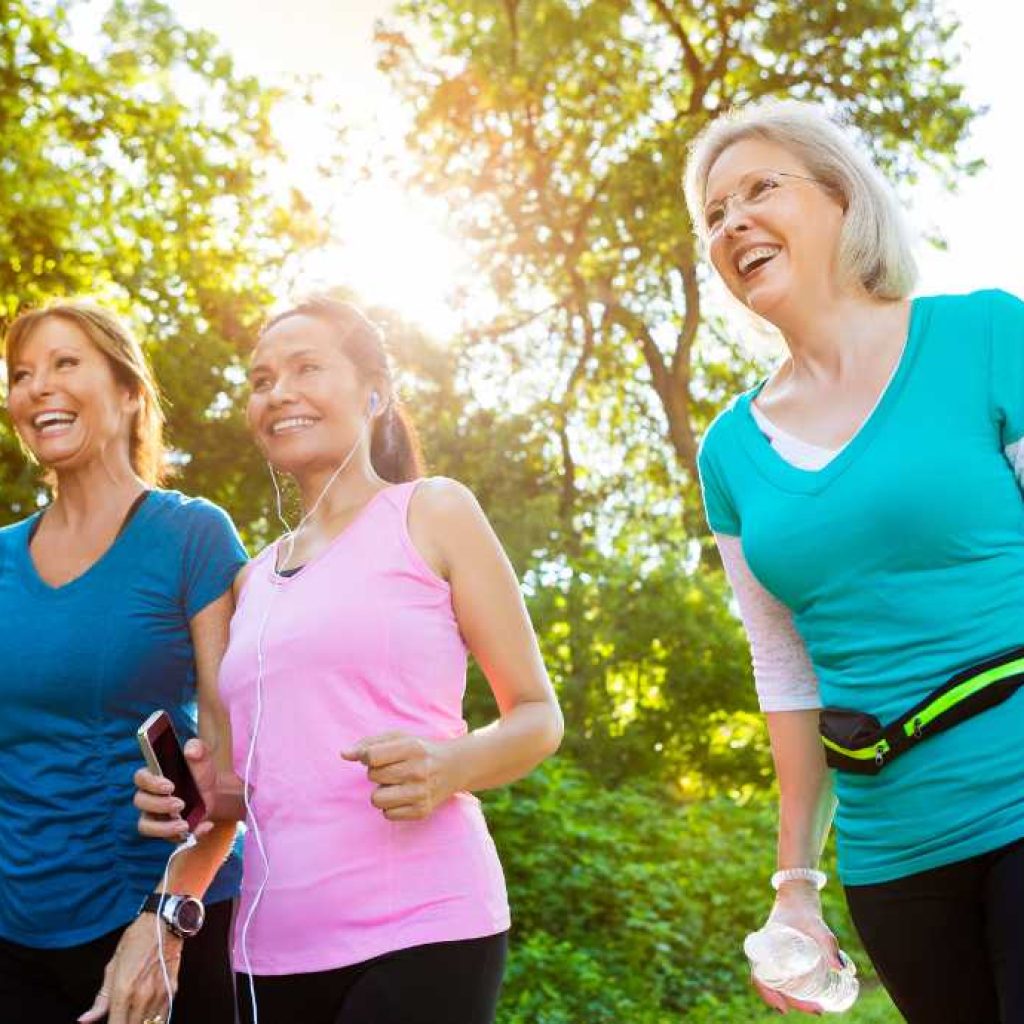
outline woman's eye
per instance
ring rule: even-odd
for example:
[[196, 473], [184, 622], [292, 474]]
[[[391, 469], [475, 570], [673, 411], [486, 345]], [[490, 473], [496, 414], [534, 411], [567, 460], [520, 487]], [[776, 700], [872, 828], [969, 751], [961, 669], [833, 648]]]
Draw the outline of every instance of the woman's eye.
[[79, 365], [79, 361], [76, 357], [64, 356], [57, 359], [56, 364], [58, 368], [72, 367]]
[[708, 229], [711, 230], [715, 229], [721, 222], [723, 218], [723, 211], [721, 207], [715, 207], [706, 214], [706, 224]]
[[304, 373], [311, 372], [321, 369], [318, 364], [309, 363], [305, 363], [300, 366], [300, 372]]
[[29, 375], [27, 370], [22, 369], [20, 370], [16, 370], [11, 374], [10, 381], [12, 384], [16, 384], [26, 379]]
[[257, 378], [253, 378], [250, 382], [250, 387], [253, 392], [257, 392], [265, 390], [269, 387], [270, 383], [269, 378], [261, 377]]
[[778, 187], [778, 183], [772, 178], [763, 178], [755, 181], [751, 186], [748, 193], [748, 200], [755, 201], [762, 199], [773, 190]]

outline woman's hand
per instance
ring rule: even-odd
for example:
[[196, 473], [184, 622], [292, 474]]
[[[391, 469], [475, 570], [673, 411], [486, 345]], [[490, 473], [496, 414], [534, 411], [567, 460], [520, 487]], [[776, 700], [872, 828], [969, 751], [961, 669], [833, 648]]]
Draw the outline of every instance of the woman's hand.
[[424, 820], [438, 807], [462, 788], [457, 779], [457, 751], [453, 741], [431, 741], [399, 732], [389, 732], [361, 740], [351, 748], [340, 752], [345, 760], [362, 762], [368, 769], [367, 776], [376, 786], [371, 799], [372, 804], [390, 821]]
[[[161, 966], [156, 930], [158, 924], [155, 914], [143, 913], [124, 931], [113, 956], [105, 969], [103, 982], [92, 1007], [78, 1018], [79, 1024], [91, 1024], [105, 1019], [110, 1024], [141, 1024], [144, 1020], [168, 1013], [168, 999]], [[163, 955], [172, 991], [176, 990], [183, 940], [175, 936], [160, 922], [159, 927], [163, 929]]]
[[[154, 774], [146, 768], [141, 768], [133, 775], [137, 789], [133, 802], [136, 808], [142, 812], [137, 826], [142, 835], [177, 842], [182, 841], [188, 833], [188, 824], [179, 816], [185, 804], [174, 792], [174, 784], [166, 777]], [[209, 815], [215, 805], [217, 784], [217, 772], [211, 752], [203, 740], [191, 739], [184, 745], [184, 753]], [[196, 837], [202, 837], [214, 827], [211, 821], [204, 820], [195, 830]]]
[[[838, 970], [843, 968], [837, 939], [822, 918], [819, 893], [813, 883], [801, 880], [796, 880], [781, 884], [774, 906], [769, 916], [769, 922], [786, 925], [812, 938], [823, 951], [830, 966]], [[791, 1009], [817, 1015], [823, 1012], [818, 1005], [791, 998], [767, 987], [752, 976], [752, 982], [764, 1002], [783, 1013]]]

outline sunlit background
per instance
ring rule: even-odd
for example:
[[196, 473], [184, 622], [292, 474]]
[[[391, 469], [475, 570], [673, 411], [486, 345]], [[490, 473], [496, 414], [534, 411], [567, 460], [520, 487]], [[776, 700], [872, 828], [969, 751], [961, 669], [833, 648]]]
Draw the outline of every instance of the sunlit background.
[[[351, 126], [350, 143], [354, 160], [380, 149], [380, 175], [354, 189], [347, 181], [334, 192], [314, 180], [313, 168], [330, 147], [332, 118], [326, 113], [289, 111], [278, 118], [278, 131], [289, 152], [294, 180], [331, 205], [336, 233], [343, 243], [304, 265], [294, 285], [297, 291], [340, 282], [352, 287], [369, 303], [386, 304], [443, 338], [460, 319], [450, 299], [459, 284], [466, 286], [468, 270], [457, 239], [446, 230], [444, 207], [405, 193], [389, 179], [385, 164], [402, 160], [402, 141], [408, 118], [375, 66], [374, 21], [387, 16], [392, 5], [384, 0], [297, 0], [259, 5], [259, 13], [248, 0], [171, 0], [183, 23], [215, 32], [237, 60], [240, 70], [272, 79], [290, 75], [321, 75], [324, 99], [336, 100], [343, 120]], [[1019, 41], [1024, 35], [1024, 7], [999, 0], [955, 0], [944, 5], [961, 20], [962, 72], [970, 101], [988, 109], [976, 122], [965, 154], [985, 159], [988, 167], [973, 179], [963, 179], [954, 195], [929, 178], [910, 191], [913, 220], [922, 236], [940, 234], [948, 247], [943, 252], [924, 241], [920, 244], [921, 293], [1001, 287], [1024, 295], [1024, 259], [1020, 254], [1020, 235], [1024, 228], [1024, 208], [1018, 201], [1024, 150], [1021, 128], [1021, 88], [1006, 87], [1019, 63]]]
[[[706, 532], [693, 465], [696, 439], [725, 400], [762, 371], [767, 340], [745, 315], [716, 316], [729, 306], [713, 284], [701, 302], [702, 347], [669, 364], [680, 338], [681, 290], [667, 259], [648, 263], [665, 289], [623, 286], [643, 317], [607, 322], [604, 293], [562, 295], [554, 310], [509, 286], [501, 304], [452, 227], [459, 212], [396, 183], [430, 163], [406, 151], [411, 104], [429, 100], [426, 87], [402, 102], [376, 67], [375, 22], [390, 15], [386, 0], [168, 0], [181, 23], [209, 31], [262, 88], [251, 93], [214, 60], [190, 81], [179, 57], [168, 69], [147, 50], [165, 13], [159, 4], [128, 5], [114, 21], [130, 38], [116, 53], [130, 68], [123, 76], [101, 61], [81, 91], [88, 102], [107, 82], [114, 98], [137, 71], [144, 102], [116, 124], [113, 158], [98, 160], [111, 201], [92, 183], [96, 154], [83, 144], [69, 180], [56, 143], [45, 175], [36, 174], [32, 145], [50, 107], [38, 102], [12, 134], [18, 174], [38, 185], [29, 210], [70, 210], [66, 267], [60, 266], [62, 236], [44, 222], [35, 261], [63, 272], [48, 280], [11, 245], [7, 311], [54, 294], [92, 290], [138, 321], [165, 391], [177, 473], [170, 484], [224, 505], [255, 551], [278, 529], [269, 477], [243, 426], [243, 364], [267, 305], [322, 287], [345, 287], [387, 325], [401, 395], [422, 432], [430, 472], [458, 477], [478, 495], [520, 576], [545, 660], [567, 716], [561, 755], [514, 789], [487, 795], [488, 817], [509, 867], [517, 926], [501, 1024], [765, 1024], [748, 989], [741, 935], [769, 905], [775, 813], [767, 735], [756, 708], [746, 645]], [[988, 167], [950, 193], [933, 179], [896, 183], [920, 234], [921, 293], [1001, 287], [1023, 295], [1021, 89], [1013, 85], [1024, 28], [1024, 5], [994, 0], [934, 0], [960, 20], [961, 67], [938, 77], [967, 85], [966, 103], [980, 110], [958, 162], [983, 159]], [[235, 120], [234, 148], [209, 128], [224, 83], [236, 99], [279, 86], [291, 97], [275, 107], [273, 128], [288, 158], [280, 165], [252, 143], [245, 117]], [[0, 508], [10, 522], [49, 496], [0, 417]], [[891, 1024], [898, 1019], [872, 974], [834, 884], [825, 893], [827, 915], [871, 987], [849, 1024]], [[548, 227], [518, 230], [512, 242], [486, 238], [504, 271], [525, 239], [537, 274], [507, 277], [535, 283], [551, 265]], [[103, 53], [105, 0], [68, 3], [76, 51]], [[165, 153], [140, 164], [154, 178], [137, 202], [123, 200], [124, 144], [142, 140]], [[857, 6], [861, 13], [931, 12], [931, 0], [824, 4], [794, 6], [800, 17]], [[196, 129], [215, 168], [197, 199], [184, 136]], [[491, 694], [477, 673], [466, 690], [470, 722], [493, 718]], [[467, 23], [466, 3], [434, 0], [444, 29]], [[217, 244], [181, 228], [193, 207], [213, 222]], [[462, 329], [491, 319], [527, 325], [496, 339]], [[442, 110], [446, 142], [467, 145], [455, 102]], [[44, 62], [34, 96], [61, 95], [57, 73]], [[925, 61], [915, 53], [897, 98], [927, 78]], [[18, 181], [1, 193], [10, 223], [19, 223]], [[588, 9], [589, 0], [544, 4], [521, 0], [523, 10]], [[936, 103], [916, 105], [916, 142], [930, 137], [923, 119]], [[232, 228], [244, 202], [262, 230]], [[234, 161], [256, 184], [233, 194]], [[614, 197], [625, 208], [637, 193], [630, 175]], [[630, 260], [625, 245], [607, 259], [614, 272]], [[137, 55], [130, 44], [133, 17], [144, 29]], [[269, 165], [276, 200], [267, 201], [262, 172]], [[74, 148], [76, 119], [56, 140]], [[520, 161], [513, 168], [513, 188], [528, 180]], [[169, 102], [151, 100], [169, 80]], [[671, 365], [695, 372], [659, 378]], [[594, 33], [609, 50], [620, 37]], [[332, 242], [318, 245], [325, 217]], [[191, 61], [209, 56], [194, 40]], [[665, 400], [684, 393], [684, 410]], [[940, 235], [942, 251], [922, 241]]]

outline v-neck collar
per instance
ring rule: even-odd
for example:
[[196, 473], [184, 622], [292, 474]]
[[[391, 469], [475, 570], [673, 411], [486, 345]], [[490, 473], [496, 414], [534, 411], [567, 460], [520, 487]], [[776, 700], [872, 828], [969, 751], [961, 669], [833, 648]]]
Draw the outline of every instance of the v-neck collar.
[[111, 543], [83, 572], [62, 584], [54, 585], [45, 580], [38, 571], [30, 549], [31, 540], [45, 510], [40, 510], [26, 521], [24, 534], [19, 549], [23, 563], [23, 576], [31, 587], [39, 592], [55, 595], [73, 592], [101, 573], [110, 562], [115, 559], [149, 504], [150, 497], [155, 491], [148, 487], [138, 495], [129, 508], [121, 527]]
[[273, 544], [266, 561], [268, 579], [276, 586], [284, 588], [296, 581], [307, 577], [310, 571], [340, 545], [343, 541], [364, 518], [383, 495], [403, 486], [402, 484], [392, 484], [377, 491], [368, 499], [349, 522], [312, 558], [302, 564], [301, 571], [283, 576], [277, 568], [281, 544], [288, 535], [278, 538]]
[[736, 409], [739, 438], [748, 456], [763, 476], [782, 490], [807, 494], [820, 493], [857, 461], [861, 454], [870, 444], [897, 405], [918, 355], [922, 338], [926, 330], [928, 310], [925, 300], [919, 297], [912, 300], [905, 344], [896, 369], [874, 407], [848, 442], [825, 466], [816, 470], [801, 469], [784, 459], [764, 435], [754, 417], [750, 407], [767, 382], [767, 378], [737, 400]]

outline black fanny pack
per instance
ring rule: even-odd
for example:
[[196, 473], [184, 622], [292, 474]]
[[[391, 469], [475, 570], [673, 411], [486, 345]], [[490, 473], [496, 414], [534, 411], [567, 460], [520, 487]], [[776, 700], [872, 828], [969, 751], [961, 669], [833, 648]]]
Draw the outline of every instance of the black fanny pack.
[[895, 721], [885, 726], [873, 715], [848, 709], [826, 708], [820, 712], [819, 725], [828, 766], [856, 774], [875, 775], [900, 754], [921, 742], [1007, 700], [1024, 682], [1024, 647], [1018, 647], [958, 673]]

